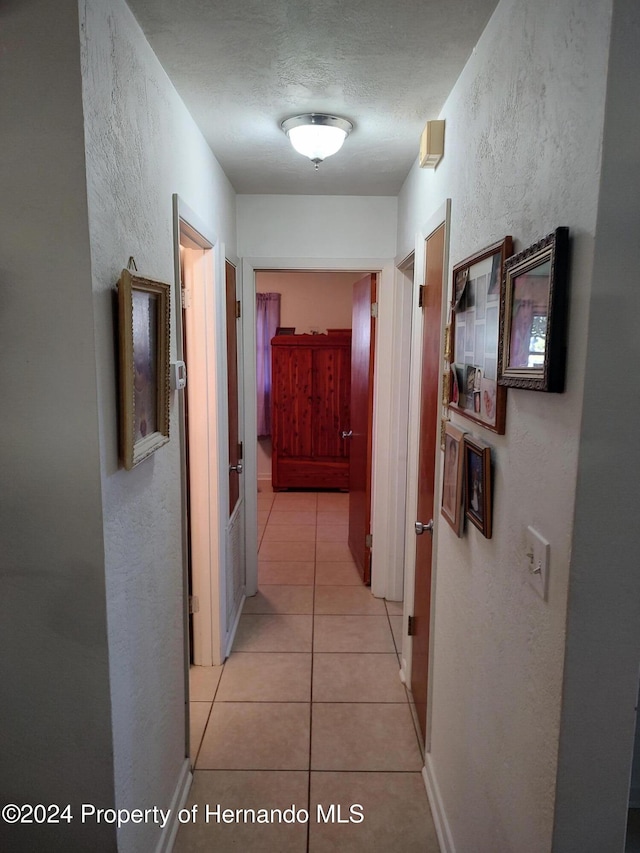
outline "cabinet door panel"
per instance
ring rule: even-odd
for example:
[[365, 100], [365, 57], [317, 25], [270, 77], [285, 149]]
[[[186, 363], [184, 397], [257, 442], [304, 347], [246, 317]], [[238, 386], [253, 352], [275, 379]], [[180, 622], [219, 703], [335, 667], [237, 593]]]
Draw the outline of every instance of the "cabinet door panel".
[[341, 431], [349, 429], [350, 371], [350, 352], [348, 347], [316, 349], [313, 354], [313, 405], [312, 444], [314, 457], [320, 458], [344, 459], [348, 457], [348, 442], [341, 438]]
[[273, 369], [272, 373], [273, 391], [273, 431], [274, 451], [281, 457], [312, 456], [312, 359], [311, 350], [293, 346], [273, 348]]

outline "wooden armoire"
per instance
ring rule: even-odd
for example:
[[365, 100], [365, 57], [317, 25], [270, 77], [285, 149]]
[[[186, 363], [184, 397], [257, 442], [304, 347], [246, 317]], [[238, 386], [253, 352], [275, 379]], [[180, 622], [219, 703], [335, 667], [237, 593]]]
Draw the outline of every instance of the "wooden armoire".
[[291, 488], [326, 488], [349, 489], [349, 441], [342, 438], [341, 433], [350, 429], [351, 331], [341, 331], [323, 335], [278, 335], [272, 339], [272, 487], [276, 490]]

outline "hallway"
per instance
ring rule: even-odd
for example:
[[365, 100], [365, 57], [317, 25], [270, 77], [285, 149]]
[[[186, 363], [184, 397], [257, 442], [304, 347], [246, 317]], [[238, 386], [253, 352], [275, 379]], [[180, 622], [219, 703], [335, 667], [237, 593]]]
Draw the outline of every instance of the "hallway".
[[[223, 667], [191, 668], [191, 741], [194, 781], [186, 807], [199, 806], [196, 820], [180, 828], [175, 847], [177, 853], [210, 849], [300, 853], [330, 851], [385, 851], [438, 853], [439, 849], [421, 774], [423, 763], [407, 697], [398, 676], [402, 604], [375, 599], [361, 583], [347, 547], [348, 495], [340, 493], [259, 493], [259, 593], [245, 603], [232, 654]], [[205, 806], [214, 811], [219, 803], [221, 809], [300, 809], [309, 811], [309, 821], [286, 823], [205, 822]], [[328, 822], [318, 821], [317, 804], [321, 805]], [[352, 812], [354, 823], [349, 822], [350, 806], [362, 805]], [[332, 820], [328, 808], [335, 803]]]

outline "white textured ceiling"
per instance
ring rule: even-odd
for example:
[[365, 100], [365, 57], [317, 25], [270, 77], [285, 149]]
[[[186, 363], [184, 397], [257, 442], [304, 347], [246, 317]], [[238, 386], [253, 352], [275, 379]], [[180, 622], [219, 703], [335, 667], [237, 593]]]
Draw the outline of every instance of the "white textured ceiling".
[[[496, 5], [498, 0], [127, 0], [153, 48], [238, 193], [396, 195], [417, 156], [419, 137], [426, 120], [435, 119]], [[336, 114], [350, 119], [355, 127], [341, 151], [321, 164], [317, 173], [307, 159], [294, 152], [278, 125], [288, 116], [311, 111]]]

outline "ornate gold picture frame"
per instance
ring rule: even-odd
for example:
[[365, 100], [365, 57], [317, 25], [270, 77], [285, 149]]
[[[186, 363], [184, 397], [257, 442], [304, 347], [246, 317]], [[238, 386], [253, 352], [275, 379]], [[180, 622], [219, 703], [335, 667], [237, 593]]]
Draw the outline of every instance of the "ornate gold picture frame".
[[170, 285], [135, 275], [128, 270], [123, 270], [118, 283], [120, 391], [120, 455], [125, 469], [130, 470], [169, 441], [169, 390], [170, 386], [169, 357], [170, 324], [169, 315]]
[[559, 392], [564, 391], [566, 352], [567, 294], [569, 233], [567, 227], [561, 227], [506, 261], [502, 285], [504, 309], [501, 325], [501, 340], [498, 385], [538, 391]]

